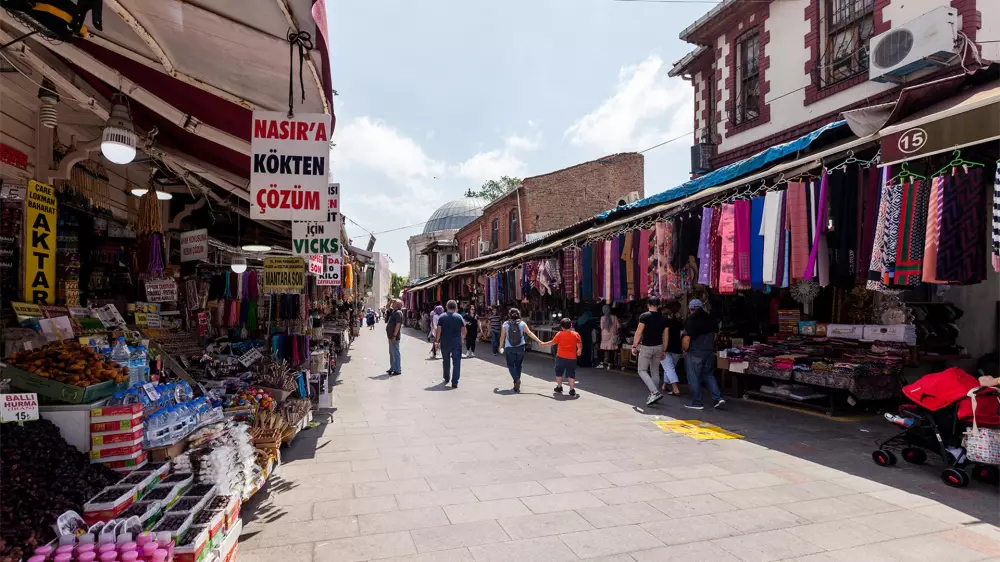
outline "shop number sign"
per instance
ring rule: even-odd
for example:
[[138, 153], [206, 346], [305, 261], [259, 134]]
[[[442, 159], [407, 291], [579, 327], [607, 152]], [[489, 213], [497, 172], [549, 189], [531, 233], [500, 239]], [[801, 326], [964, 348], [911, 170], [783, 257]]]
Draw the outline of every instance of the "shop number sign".
[[321, 221], [326, 219], [328, 165], [330, 145], [331, 116], [326, 114], [297, 114], [290, 119], [285, 112], [253, 111], [251, 147], [251, 216], [256, 220], [298, 220]]
[[17, 394], [0, 394], [0, 422], [4, 423], [11, 422], [20, 422], [35, 421], [39, 419], [39, 410], [37, 394], [33, 393], [19, 393]]
[[341, 286], [342, 261], [342, 257], [338, 256], [326, 256], [326, 270], [322, 275], [317, 278], [317, 286]]
[[311, 255], [316, 254], [337, 255], [341, 253], [340, 243], [341, 223], [341, 216], [339, 212], [340, 183], [331, 183], [328, 187], [328, 203], [326, 220], [317, 222], [293, 221], [292, 226], [292, 247], [294, 255]]
[[959, 113], [889, 133], [884, 135], [881, 142], [883, 165], [892, 164], [921, 156], [929, 156], [1000, 138], [1000, 103], [991, 103]]
[[26, 215], [25, 258], [25, 301], [41, 304], [55, 304], [56, 228], [56, 214], [57, 204], [53, 187], [33, 180], [28, 183], [26, 203]]

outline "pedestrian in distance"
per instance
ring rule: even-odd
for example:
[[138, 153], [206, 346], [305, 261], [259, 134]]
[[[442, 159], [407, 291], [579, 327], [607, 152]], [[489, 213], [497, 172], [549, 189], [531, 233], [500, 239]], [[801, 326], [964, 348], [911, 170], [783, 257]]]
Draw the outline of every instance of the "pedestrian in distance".
[[520, 311], [516, 308], [510, 308], [508, 315], [508, 320], [502, 325], [500, 337], [503, 346], [499, 352], [505, 356], [507, 366], [513, 380], [513, 391], [519, 394], [523, 360], [526, 350], [525, 341], [525, 335], [540, 345], [545, 345], [530, 329], [527, 324], [521, 318]]
[[659, 311], [660, 300], [656, 297], [650, 297], [647, 302], [648, 310], [640, 315], [631, 350], [632, 355], [638, 357], [638, 373], [650, 392], [645, 403], [649, 406], [659, 402], [663, 397], [652, 377], [651, 369], [656, 369], [656, 374], [658, 379], [659, 362], [666, 357], [666, 343], [668, 335], [666, 320]]
[[667, 393], [667, 383], [671, 386], [670, 394], [674, 396], [680, 396], [679, 381], [676, 368], [682, 356], [681, 335], [683, 328], [683, 322], [679, 319], [680, 304], [677, 300], [673, 300], [664, 305], [664, 315], [667, 326], [666, 357], [662, 359], [661, 364], [663, 371], [663, 380], [661, 384], [661, 392]]
[[367, 317], [366, 319], [369, 329], [372, 330], [374, 329], [375, 321], [375, 313], [370, 307], [367, 312]]
[[428, 341], [432, 342], [432, 346], [428, 359], [436, 359], [438, 346], [434, 343], [435, 339], [435, 335], [438, 325], [439, 318], [444, 312], [444, 310], [440, 304], [437, 304], [430, 315], [430, 330], [428, 334]]
[[388, 316], [386, 320], [386, 332], [388, 340], [390, 367], [386, 374], [393, 376], [401, 375], [400, 333], [403, 322], [403, 316], [401, 311], [402, 305], [402, 301], [394, 301], [392, 304], [392, 311]]
[[700, 299], [692, 299], [689, 303], [690, 313], [685, 324], [682, 347], [685, 352], [685, 363], [686, 373], [692, 396], [692, 401], [684, 407], [699, 410], [704, 410], [701, 386], [703, 382], [710, 390], [715, 408], [719, 408], [725, 404], [720, 388], [714, 374], [716, 364], [715, 349], [715, 340], [718, 324], [704, 308]]
[[555, 372], [556, 386], [553, 391], [558, 394], [563, 394], [562, 382], [564, 377], [568, 378], [569, 390], [569, 396], [577, 396], [575, 388], [576, 381], [575, 372], [578, 357], [582, 354], [582, 338], [573, 328], [573, 321], [568, 318], [563, 318], [560, 322], [561, 330], [548, 342], [544, 342], [544, 346], [556, 345]]
[[491, 345], [493, 355], [498, 355], [499, 351], [501, 330], [503, 321], [501, 316], [499, 307], [492, 307], [488, 318], [490, 331]]
[[466, 334], [466, 322], [458, 312], [458, 303], [454, 300], [449, 300], [446, 305], [447, 311], [439, 317], [435, 334], [435, 346], [441, 348], [443, 364], [443, 379], [445, 384], [451, 383], [452, 388], [457, 388], [459, 383], [462, 353], [462, 344]]
[[476, 312], [475, 305], [470, 305], [468, 311], [464, 317], [466, 328], [465, 344], [466, 350], [466, 357], [470, 358], [474, 357], [475, 348], [479, 333], [479, 318]]

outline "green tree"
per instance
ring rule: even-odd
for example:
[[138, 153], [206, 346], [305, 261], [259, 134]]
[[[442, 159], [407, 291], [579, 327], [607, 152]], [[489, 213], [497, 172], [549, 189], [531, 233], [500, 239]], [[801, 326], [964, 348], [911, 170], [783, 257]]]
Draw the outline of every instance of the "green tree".
[[395, 273], [391, 273], [390, 294], [394, 297], [399, 297], [401, 294], [403, 289], [409, 281], [409, 276], [402, 276]]
[[501, 176], [500, 180], [490, 180], [486, 182], [477, 190], [470, 189], [464, 194], [468, 197], [480, 197], [492, 202], [509, 192], [521, 186], [522, 182], [520, 178]]

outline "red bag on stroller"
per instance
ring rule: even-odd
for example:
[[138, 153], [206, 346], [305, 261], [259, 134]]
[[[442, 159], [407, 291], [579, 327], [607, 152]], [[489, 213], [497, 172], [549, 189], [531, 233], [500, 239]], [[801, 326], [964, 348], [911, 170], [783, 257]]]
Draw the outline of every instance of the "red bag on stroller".
[[[967, 392], [980, 386], [976, 378], [957, 367], [950, 367], [944, 371], [928, 374], [903, 388], [903, 393], [916, 404], [930, 411], [937, 411], [955, 403], [964, 397], [968, 401]], [[971, 403], [968, 407], [971, 421]]]

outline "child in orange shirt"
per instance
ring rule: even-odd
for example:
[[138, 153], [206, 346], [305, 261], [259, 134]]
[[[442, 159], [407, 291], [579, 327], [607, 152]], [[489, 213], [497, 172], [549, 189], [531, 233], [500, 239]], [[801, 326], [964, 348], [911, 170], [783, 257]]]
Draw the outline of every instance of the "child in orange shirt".
[[562, 381], [564, 374], [569, 380], [569, 396], [576, 396], [575, 385], [575, 371], [577, 359], [582, 353], [582, 337], [572, 329], [572, 320], [568, 318], [563, 318], [560, 323], [562, 330], [555, 335], [551, 341], [543, 343], [542, 345], [557, 345], [557, 355], [555, 361], [555, 372], [557, 385], [553, 391], [559, 394], [563, 393]]

